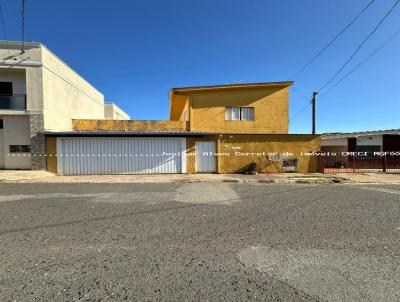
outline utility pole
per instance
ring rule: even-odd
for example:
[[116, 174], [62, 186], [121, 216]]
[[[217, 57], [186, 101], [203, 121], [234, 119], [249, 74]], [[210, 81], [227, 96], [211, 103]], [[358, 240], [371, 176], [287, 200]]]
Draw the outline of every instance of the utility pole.
[[316, 97], [318, 93], [319, 92], [314, 91], [312, 97], [311, 104], [312, 102], [312, 134], [316, 134]]
[[22, 38], [21, 53], [24, 53], [25, 51], [25, 0], [21, 0], [21, 22], [22, 34]]

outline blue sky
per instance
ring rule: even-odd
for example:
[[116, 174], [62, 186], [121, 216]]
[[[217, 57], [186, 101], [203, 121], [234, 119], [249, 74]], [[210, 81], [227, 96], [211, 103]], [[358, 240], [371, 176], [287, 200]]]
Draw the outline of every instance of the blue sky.
[[[286, 80], [337, 34], [370, 0], [337, 0], [333, 1], [305, 0], [300, 1], [290, 0], [269, 1], [261, 0], [169, 0], [128, 1], [82, 0], [57, 1], [51, 0], [26, 0], [26, 40], [42, 42], [102, 92], [108, 101], [116, 102], [135, 119], [168, 119], [168, 90], [173, 87]], [[383, 49], [327, 95], [320, 98], [317, 105], [317, 132], [366, 130], [400, 128], [400, 34]], [[310, 107], [298, 114], [308, 103], [303, 96], [309, 97], [314, 89], [320, 88], [344, 62], [396, 0], [377, 0], [361, 18], [316, 62], [294, 79], [295, 83], [290, 98], [290, 133], [310, 133]], [[346, 69], [343, 75], [354, 67], [400, 28], [400, 4], [392, 14]], [[1, 0], [5, 22], [7, 39], [20, 41], [20, 29], [19, 0]]]

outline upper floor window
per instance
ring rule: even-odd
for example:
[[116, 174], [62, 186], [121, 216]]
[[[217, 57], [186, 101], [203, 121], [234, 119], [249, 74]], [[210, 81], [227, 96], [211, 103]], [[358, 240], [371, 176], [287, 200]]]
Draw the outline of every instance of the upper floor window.
[[226, 107], [225, 112], [225, 120], [245, 120], [250, 121], [254, 120], [254, 108], [252, 107]]
[[3, 129], [4, 127], [3, 119], [0, 119], [0, 129]]

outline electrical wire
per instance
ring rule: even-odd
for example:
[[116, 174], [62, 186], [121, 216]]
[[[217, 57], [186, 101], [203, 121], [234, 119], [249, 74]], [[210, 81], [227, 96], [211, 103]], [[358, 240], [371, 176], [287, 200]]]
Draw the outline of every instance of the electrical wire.
[[6, 41], [7, 39], [7, 35], [5, 23], [5, 20], [2, 7], [0, 3], [0, 14], [1, 22], [4, 38]]
[[296, 94], [302, 98], [308, 101], [309, 101], [309, 98], [307, 97], [303, 94], [297, 91], [296, 89], [292, 88], [291, 91], [292, 92], [295, 94]]
[[399, 29], [382, 44], [372, 52], [363, 60], [351, 70], [340, 79], [332, 86], [327, 90], [323, 93], [322, 93], [320, 97], [321, 97], [325, 96], [340, 84], [358, 69], [363, 65], [366, 63], [380, 51], [384, 48], [397, 37], [400, 33], [400, 29]]
[[[375, 1], [376, 0], [372, 0], [345, 26], [328, 44], [327, 44], [315, 55], [293, 74], [289, 78], [291, 79], [295, 77], [301, 73], [302, 72], [315, 61], [330, 47], [334, 44], [334, 42], [350, 28], [364, 13]], [[309, 103], [305, 106], [295, 114], [292, 118], [292, 120], [294, 119], [306, 110], [311, 104]], [[309, 98], [300, 93], [297, 93], [300, 96], [307, 101], [309, 101]], [[296, 92], [297, 91], [292, 90], [292, 91], [296, 93]]]
[[322, 55], [334, 42], [352, 26], [361, 16], [375, 1], [376, 0], [372, 0], [364, 7], [356, 17], [351, 20], [351, 22], [346, 25], [330, 42], [326, 45], [315, 55], [304, 65], [300, 68], [293, 74], [289, 78], [291, 79], [295, 77], [302, 72], [310, 65]]
[[374, 28], [359, 45], [353, 53], [345, 62], [333, 76], [317, 91], [321, 92], [336, 78], [351, 61], [365, 44], [373, 35], [379, 28], [396, 7], [400, 1], [400, 0], [397, 0], [388, 11], [384, 16], [377, 24]]
[[311, 104], [312, 103], [309, 103], [301, 109], [290, 119], [291, 121], [291, 122], [295, 119], [308, 108]]
[[3, 30], [4, 40], [6, 41], [6, 45], [8, 53], [10, 53], [9, 45], [7, 36], [7, 32], [5, 22], [5, 20], [2, 7], [0, 3], [0, 15], [2, 30]]

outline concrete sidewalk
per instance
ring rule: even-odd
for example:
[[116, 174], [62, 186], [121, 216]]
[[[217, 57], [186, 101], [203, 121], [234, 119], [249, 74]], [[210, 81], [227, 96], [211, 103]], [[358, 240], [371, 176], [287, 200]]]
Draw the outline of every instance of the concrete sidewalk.
[[8, 171], [4, 170], [0, 172], [0, 182], [7, 183], [13, 183], [17, 182], [22, 183], [180, 183], [203, 182], [227, 182], [238, 183], [261, 184], [275, 183], [288, 184], [323, 184], [346, 183], [369, 184], [373, 183], [378, 184], [400, 184], [400, 174], [368, 173], [325, 174], [315, 173], [310, 174], [292, 173], [270, 174], [245, 175], [241, 174], [163, 174], [141, 175], [100, 175], [60, 176], [44, 171]]
[[400, 186], [400, 173], [341, 173], [339, 174], [331, 174], [331, 176], [341, 178], [339, 179], [344, 179], [346, 183], [369, 184], [399, 184]]
[[58, 176], [45, 171], [3, 171], [0, 171], [0, 182], [13, 183], [13, 182], [32, 183], [174, 183], [197, 182], [221, 182], [244, 183], [328, 183], [341, 182], [335, 177], [328, 176], [321, 174], [299, 174], [295, 173], [291, 174], [263, 174], [253, 175], [231, 174], [164, 174], [142, 175], [104, 175], [70, 176]]

